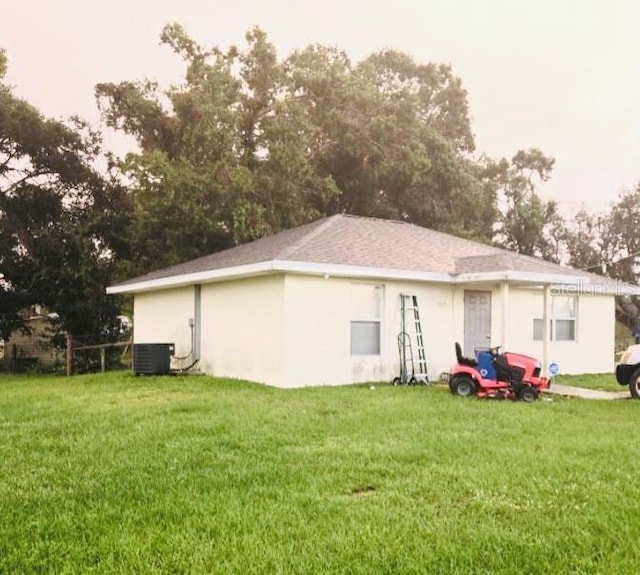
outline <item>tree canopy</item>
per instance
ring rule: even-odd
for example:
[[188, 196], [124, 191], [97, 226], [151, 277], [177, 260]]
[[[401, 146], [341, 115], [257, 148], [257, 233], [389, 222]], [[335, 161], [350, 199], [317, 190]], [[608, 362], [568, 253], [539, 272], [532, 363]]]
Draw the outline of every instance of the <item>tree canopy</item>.
[[471, 156], [475, 146], [470, 124], [466, 90], [448, 65], [418, 64], [409, 55], [389, 50], [377, 53], [356, 64], [336, 49], [313, 44], [280, 60], [264, 32], [257, 28], [246, 34], [247, 48], [207, 49], [197, 44], [175, 23], [164, 28], [160, 39], [185, 61], [185, 82], [165, 90], [148, 81], [99, 84], [95, 91], [106, 125], [134, 136], [140, 148], [119, 164], [127, 179], [133, 204], [133, 268], [142, 271], [215, 251], [334, 213], [395, 218], [488, 241], [492, 231], [485, 223], [496, 218], [495, 189]]
[[640, 188], [622, 195], [607, 215], [595, 216], [583, 210], [567, 223], [561, 216], [556, 202], [541, 198], [537, 188], [551, 177], [554, 160], [535, 147], [516, 151], [510, 159], [487, 157], [476, 152], [467, 92], [449, 65], [417, 62], [408, 54], [386, 49], [356, 62], [334, 47], [311, 45], [282, 57], [259, 27], [247, 32], [244, 47], [199, 46], [177, 23], [165, 26], [159, 39], [184, 62], [184, 80], [167, 88], [147, 79], [98, 84], [94, 92], [104, 125], [134, 138], [138, 148], [123, 158], [111, 157], [102, 150], [99, 133], [77, 118], [61, 121], [44, 118], [33, 106], [16, 96], [3, 80], [8, 62], [0, 49], [0, 271], [0, 337], [23, 323], [22, 310], [38, 303], [57, 313], [61, 327], [73, 333], [88, 333], [113, 327], [119, 302], [103, 293], [106, 285], [120, 279], [207, 254], [335, 213], [398, 219], [554, 261], [561, 261], [631, 281], [638, 281]]
[[0, 287], [0, 336], [7, 337], [11, 330], [24, 325], [24, 310], [35, 304], [45, 305], [49, 311], [56, 313], [61, 327], [72, 332], [91, 333], [98, 330], [115, 317], [118, 309], [114, 301], [104, 295], [105, 282], [110, 281], [116, 239], [124, 224], [119, 202], [124, 199], [123, 193], [97, 172], [92, 165], [99, 152], [99, 137], [78, 119], [65, 123], [44, 118], [33, 106], [13, 95], [12, 90], [2, 82], [7, 63], [5, 55], [0, 52], [0, 267], [3, 277]]

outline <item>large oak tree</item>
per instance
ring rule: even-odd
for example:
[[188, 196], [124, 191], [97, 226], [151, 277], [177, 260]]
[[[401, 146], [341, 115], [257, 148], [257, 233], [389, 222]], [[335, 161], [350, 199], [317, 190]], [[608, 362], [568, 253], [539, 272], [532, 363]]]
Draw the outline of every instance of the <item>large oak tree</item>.
[[131, 239], [133, 250], [128, 272], [142, 271], [209, 253], [333, 213], [346, 212], [358, 215], [396, 218], [490, 242], [495, 214], [495, 186], [472, 158], [474, 143], [470, 125], [466, 90], [448, 65], [419, 64], [406, 54], [390, 50], [374, 54], [356, 65], [337, 49], [313, 45], [280, 59], [263, 31], [257, 28], [247, 33], [245, 49], [204, 48], [193, 41], [180, 26], [166, 26], [160, 39], [185, 61], [185, 76], [182, 84], [165, 89], [146, 81], [99, 84], [95, 91], [106, 125], [134, 136], [140, 148], [119, 164], [128, 181], [134, 213]]
[[78, 119], [66, 123], [45, 118], [30, 104], [14, 95], [3, 79], [7, 64], [5, 54], [0, 50], [0, 268], [3, 278], [0, 282], [0, 337], [6, 337], [13, 329], [24, 326], [24, 311], [38, 303], [57, 315], [59, 327], [75, 334], [96, 333], [114, 325], [117, 309], [114, 300], [105, 296], [104, 288], [111, 281], [114, 252], [126, 245], [124, 241], [126, 211], [120, 208], [125, 195], [96, 171], [94, 164], [99, 154], [99, 138]]

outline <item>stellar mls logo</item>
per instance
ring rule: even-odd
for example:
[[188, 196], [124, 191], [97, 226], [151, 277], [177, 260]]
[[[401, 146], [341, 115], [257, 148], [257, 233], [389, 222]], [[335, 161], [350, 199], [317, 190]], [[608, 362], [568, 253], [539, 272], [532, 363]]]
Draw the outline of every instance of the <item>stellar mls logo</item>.
[[634, 286], [618, 280], [608, 280], [604, 278], [602, 282], [597, 284], [580, 281], [575, 284], [552, 285], [550, 290], [552, 295], [559, 296], [599, 295], [612, 295], [619, 296], [640, 294], [640, 286]]

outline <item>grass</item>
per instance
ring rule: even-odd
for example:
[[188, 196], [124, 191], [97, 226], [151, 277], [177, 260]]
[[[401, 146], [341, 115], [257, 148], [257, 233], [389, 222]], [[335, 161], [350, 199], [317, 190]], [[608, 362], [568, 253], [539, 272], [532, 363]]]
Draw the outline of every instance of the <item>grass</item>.
[[444, 388], [375, 386], [278, 390], [246, 383], [202, 377], [136, 378], [122, 373], [99, 376], [28, 378], [0, 376], [0, 573], [305, 573], [494, 573], [636, 573], [640, 557], [640, 498], [636, 495], [640, 468], [640, 401], [604, 402], [555, 398], [530, 404], [455, 398]]
[[553, 379], [553, 382], [562, 385], [572, 386], [598, 390], [621, 392], [628, 390], [628, 386], [622, 386], [616, 382], [615, 374], [610, 373], [604, 374], [593, 374], [571, 375], [566, 375], [560, 374]]

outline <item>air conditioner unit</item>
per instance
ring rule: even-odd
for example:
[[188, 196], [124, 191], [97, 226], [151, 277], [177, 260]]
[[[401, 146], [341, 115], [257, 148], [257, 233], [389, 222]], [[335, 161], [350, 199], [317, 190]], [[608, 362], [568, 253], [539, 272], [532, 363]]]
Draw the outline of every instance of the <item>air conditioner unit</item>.
[[137, 376], [141, 374], [148, 375], [164, 375], [170, 373], [170, 363], [171, 357], [175, 352], [175, 344], [171, 343], [139, 343], [133, 345], [133, 352], [134, 356], [133, 365], [134, 372]]

